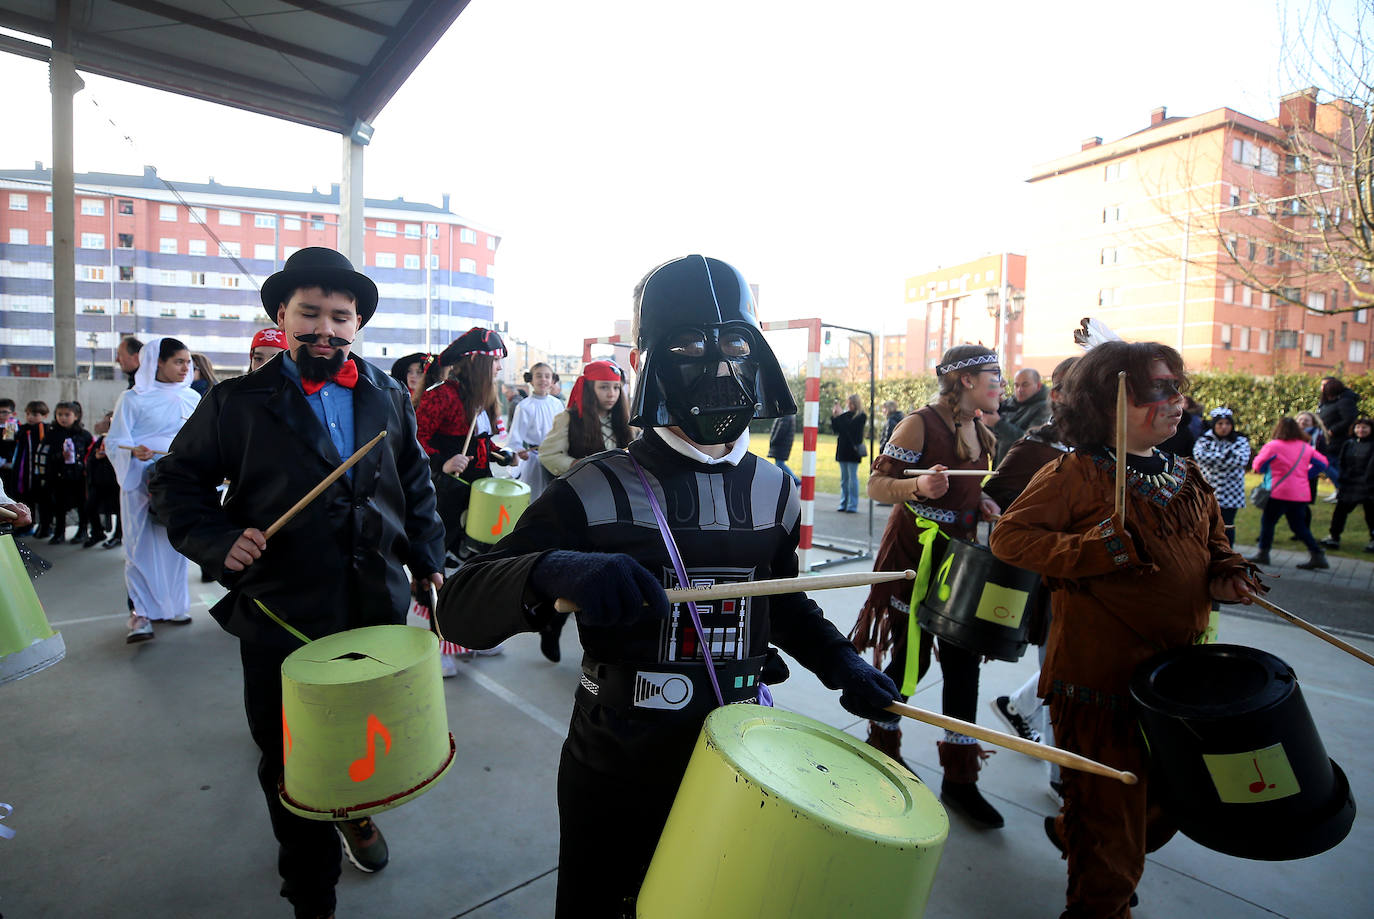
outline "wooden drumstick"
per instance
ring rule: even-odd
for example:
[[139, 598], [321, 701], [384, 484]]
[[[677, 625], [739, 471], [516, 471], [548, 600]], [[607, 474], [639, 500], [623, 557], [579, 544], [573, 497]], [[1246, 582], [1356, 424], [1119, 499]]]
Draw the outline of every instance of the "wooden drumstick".
[[284, 526], [298, 513], [308, 505], [375, 447], [388, 433], [384, 429], [358, 450], [327, 476], [323, 480], [273, 523], [269, 527], [264, 533], [264, 538], [270, 538]]
[[1315, 625], [1310, 623], [1257, 595], [1250, 595], [1253, 602], [1293, 624], [1307, 631], [1317, 637], [1358, 658], [1367, 664], [1374, 665], [1374, 656], [1348, 643]]
[[[802, 578], [788, 578], [720, 584], [697, 588], [674, 588], [664, 591], [670, 603], [690, 601], [701, 602], [742, 597], [776, 595], [796, 592], [871, 585], [896, 580], [914, 580], [915, 570], [907, 569], [900, 571], [848, 573]], [[580, 608], [567, 598], [556, 598], [555, 610], [560, 613], [578, 612]]]
[[953, 469], [944, 470], [928, 469], [909, 469], [904, 471], [904, 475], [909, 476], [914, 476], [932, 474], [943, 474], [951, 476], [974, 476], [985, 477], [997, 474], [995, 470], [975, 470]]
[[1016, 736], [982, 727], [976, 724], [918, 708], [895, 701], [886, 710], [912, 719], [943, 728], [1068, 768], [1116, 779], [1125, 784], [1134, 785], [1139, 780], [1134, 773], [1114, 769], [1098, 762], [1074, 753], [1026, 740]]
[[1116, 469], [1114, 493], [1114, 501], [1115, 515], [1124, 521], [1125, 505], [1126, 479], [1127, 380], [1127, 373], [1122, 371], [1118, 373], [1118, 383], [1116, 407]]
[[19, 515], [15, 512], [10, 510], [6, 507], [0, 505], [0, 519], [18, 519]]
[[[120, 444], [119, 447], [124, 450], [132, 452], [137, 447], [128, 445]], [[149, 448], [151, 453], [162, 455], [168, 455], [168, 451], [156, 450]]]

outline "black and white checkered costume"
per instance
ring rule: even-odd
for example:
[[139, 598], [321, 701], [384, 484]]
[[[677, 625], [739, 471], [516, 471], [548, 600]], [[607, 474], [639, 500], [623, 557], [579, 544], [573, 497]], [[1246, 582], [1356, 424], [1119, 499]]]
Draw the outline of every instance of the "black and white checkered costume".
[[1229, 438], [1218, 438], [1213, 431], [1205, 431], [1194, 444], [1193, 456], [1200, 468], [1204, 479], [1214, 490], [1219, 506], [1223, 508], [1241, 508], [1246, 506], [1245, 474], [1251, 458], [1251, 447], [1247, 438], [1243, 434], [1233, 433]]

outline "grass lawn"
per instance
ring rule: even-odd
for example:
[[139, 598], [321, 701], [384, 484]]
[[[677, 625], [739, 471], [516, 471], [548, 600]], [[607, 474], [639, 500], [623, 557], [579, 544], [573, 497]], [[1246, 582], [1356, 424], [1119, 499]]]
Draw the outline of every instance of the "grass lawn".
[[[840, 477], [839, 464], [834, 460], [836, 440], [836, 435], [820, 433], [818, 437], [816, 455], [816, 492], [834, 495], [840, 494]], [[802, 475], [802, 438], [799, 430], [786, 465], [797, 474]], [[865, 457], [859, 464], [858, 475], [860, 502], [866, 502], [866, 487], [871, 457]], [[751, 434], [750, 451], [765, 459], [768, 451], [768, 435], [764, 434]]]
[[[1374, 554], [1362, 552], [1363, 546], [1370, 540], [1361, 509], [1356, 508], [1347, 518], [1341, 550], [1327, 549], [1328, 554], [1374, 562]], [[1318, 480], [1317, 502], [1312, 506], [1312, 533], [1319, 541], [1328, 535], [1334, 504], [1326, 504], [1322, 499], [1334, 492], [1334, 486], [1324, 478]], [[1241, 509], [1236, 518], [1236, 543], [1246, 545], [1257, 545], [1261, 513], [1256, 507], [1248, 506]], [[1281, 518], [1276, 528], [1273, 547], [1303, 551], [1302, 544], [1291, 541], [1292, 532]], [[1246, 476], [1246, 492], [1261, 483], [1263, 476], [1252, 473]]]

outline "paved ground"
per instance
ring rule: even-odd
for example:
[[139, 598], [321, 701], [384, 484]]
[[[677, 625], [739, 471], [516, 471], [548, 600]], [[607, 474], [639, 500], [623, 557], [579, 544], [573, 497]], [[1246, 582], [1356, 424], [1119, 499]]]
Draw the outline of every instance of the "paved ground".
[[[157, 641], [135, 646], [124, 645], [120, 552], [43, 547], [56, 567], [37, 584], [50, 619], [66, 638], [68, 658], [45, 672], [0, 689], [0, 800], [14, 807], [0, 831], [0, 913], [7, 917], [289, 916], [276, 894], [275, 853], [253, 772], [257, 755], [243, 721], [237, 646], [204, 612], [220, 588], [192, 583], [194, 626], [160, 629]], [[476, 660], [445, 684], [450, 726], [458, 741], [458, 759], [448, 777], [424, 798], [378, 818], [390, 841], [393, 864], [377, 876], [362, 876], [346, 866], [340, 888], [340, 916], [453, 917], [545, 917], [551, 915], [556, 872], [555, 770], [576, 680], [578, 654], [569, 629], [562, 664], [544, 662], [531, 635], [512, 640], [503, 657]], [[1142, 917], [1290, 917], [1294, 919], [1369, 916], [1374, 898], [1374, 821], [1362, 814], [1347, 840], [1331, 852], [1301, 861], [1270, 863], [1230, 859], [1180, 837], [1150, 858], [1140, 889]], [[955, 815], [926, 915], [935, 919], [975, 916], [1051, 917], [1063, 906], [1063, 864], [1042, 836], [1041, 819], [1052, 811], [1042, 763], [1001, 752], [984, 771], [983, 787], [1008, 819], [1005, 830], [978, 832]], [[1223, 612], [1222, 640], [1273, 650], [1294, 666], [1328, 752], [1348, 772], [1358, 800], [1374, 794], [1374, 746], [1368, 727], [1374, 717], [1374, 674], [1369, 667], [1268, 615], [1239, 615]], [[1311, 620], [1374, 614], [1370, 590], [1374, 565], [1324, 575], [1298, 572], [1276, 554], [1282, 604]], [[862, 728], [815, 679], [794, 665], [794, 678], [776, 689], [779, 704], [859, 734]], [[938, 787], [934, 729], [912, 723], [904, 747], [918, 777]], [[1017, 687], [1034, 669], [1034, 656], [1014, 664], [994, 662], [983, 669], [983, 702]], [[838, 538], [866, 533], [864, 515], [836, 515], [831, 504], [818, 502], [817, 531]], [[851, 624], [863, 592], [853, 589], [820, 595], [829, 615], [844, 629]], [[915, 703], [938, 707], [938, 680], [933, 677], [919, 691]], [[1353, 643], [1374, 650], [1374, 639], [1355, 637]]]

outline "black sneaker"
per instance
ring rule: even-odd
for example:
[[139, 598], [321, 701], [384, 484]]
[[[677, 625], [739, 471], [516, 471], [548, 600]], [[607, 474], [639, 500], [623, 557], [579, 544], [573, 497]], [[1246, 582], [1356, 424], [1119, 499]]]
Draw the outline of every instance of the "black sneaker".
[[102, 543], [102, 548], [107, 549], [111, 549], [122, 545], [122, 538], [117, 537], [113, 537]]
[[1340, 539], [1337, 537], [1328, 536], [1328, 537], [1320, 540], [1319, 543], [1323, 547], [1335, 549], [1339, 549], [1340, 545]]
[[1026, 719], [1011, 710], [1009, 696], [1000, 696], [992, 700], [991, 704], [995, 711], [1014, 733], [1023, 739], [1036, 743], [1040, 743], [1042, 739], [1039, 731], [1032, 727]]
[[373, 873], [382, 869], [389, 863], [389, 853], [387, 844], [379, 829], [369, 817], [355, 820], [336, 822], [334, 825], [343, 843], [343, 852], [355, 868], [366, 873]]

